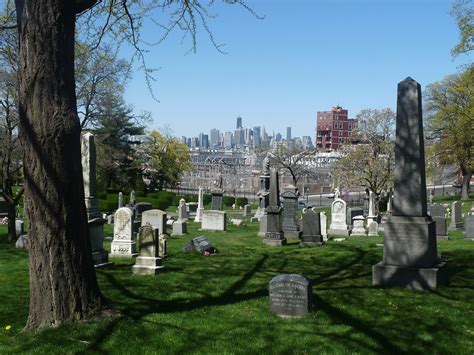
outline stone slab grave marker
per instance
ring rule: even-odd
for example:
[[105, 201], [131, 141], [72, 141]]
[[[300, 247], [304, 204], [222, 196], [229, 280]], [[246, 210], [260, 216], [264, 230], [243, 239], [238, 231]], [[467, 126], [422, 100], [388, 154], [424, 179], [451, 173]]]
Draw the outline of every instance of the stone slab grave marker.
[[432, 204], [428, 206], [428, 212], [432, 219], [435, 223], [436, 227], [436, 236], [438, 240], [448, 240], [447, 230], [446, 209], [442, 205], [436, 204]]
[[421, 86], [409, 77], [398, 84], [396, 127], [395, 152], [394, 194], [392, 215], [387, 220], [384, 231], [384, 242], [383, 261], [373, 266], [373, 285], [387, 287], [404, 287], [421, 290], [435, 289], [441, 284], [446, 282], [446, 268], [444, 263], [438, 260], [435, 224], [427, 213], [424, 147], [421, 95]]
[[320, 213], [320, 217], [321, 235], [323, 236], [323, 240], [325, 243], [328, 239], [327, 228], [327, 217], [325, 212], [323, 211], [321, 212]]
[[307, 314], [312, 309], [312, 291], [311, 282], [301, 275], [295, 274], [283, 274], [273, 277], [269, 284], [269, 294], [270, 310], [278, 315], [282, 317], [301, 317]]
[[167, 234], [167, 223], [166, 225], [167, 217], [167, 213], [161, 210], [157, 209], [149, 209], [151, 210], [144, 211], [142, 214], [141, 221], [141, 225], [144, 226], [149, 225], [153, 227], [154, 228], [158, 228], [160, 232], [160, 234]]
[[296, 217], [297, 213], [299, 193], [296, 187], [292, 185], [285, 186], [285, 190], [281, 196], [283, 199], [283, 209], [282, 228], [284, 235], [285, 239], [299, 239], [301, 236], [301, 231], [300, 227], [296, 221]]
[[282, 209], [280, 206], [279, 191], [279, 178], [278, 171], [272, 167], [270, 177], [270, 191], [269, 204], [266, 210], [266, 218], [261, 219], [260, 224], [264, 223], [265, 225], [263, 229], [266, 231], [263, 241], [264, 244], [272, 246], [282, 246], [287, 244], [287, 240], [284, 236], [282, 229], [281, 213]]
[[456, 201], [452, 203], [451, 214], [451, 222], [449, 228], [450, 231], [462, 229], [463, 227], [462, 217], [461, 212], [461, 203], [460, 201]]
[[159, 232], [159, 228], [154, 228], [150, 225], [147, 225], [140, 227], [139, 232], [140, 251], [139, 256], [135, 259], [135, 264], [132, 268], [133, 274], [144, 275], [156, 275], [162, 271], [163, 271], [162, 258], [160, 257]]
[[242, 215], [245, 217], [247, 217], [251, 215], [251, 205], [247, 205], [249, 204], [245, 205], [243, 211]]
[[91, 244], [93, 262], [95, 267], [104, 267], [112, 264], [108, 259], [108, 252], [103, 247], [103, 226], [106, 222], [101, 213], [99, 207], [99, 200], [97, 195], [96, 182], [96, 150], [93, 133], [86, 132], [81, 135], [81, 159], [86, 210], [88, 222], [89, 237]]
[[114, 238], [111, 245], [112, 252], [111, 255], [113, 256], [126, 257], [133, 257], [137, 255], [137, 247], [132, 228], [133, 213], [129, 207], [123, 207], [118, 209], [115, 213], [114, 218]]
[[178, 212], [178, 220], [175, 221], [172, 226], [173, 231], [172, 232], [172, 236], [178, 236], [183, 235], [187, 233], [187, 225], [188, 215], [186, 203], [184, 199], [180, 199], [180, 200], [177, 212]]
[[353, 227], [350, 235], [353, 236], [367, 236], [367, 231], [365, 227], [365, 217], [362, 215], [358, 215], [354, 217], [353, 218]]
[[350, 229], [352, 228], [353, 220], [353, 218], [360, 215], [364, 215], [364, 209], [359, 207], [350, 207], [348, 208], [347, 209], [346, 220], [346, 224], [348, 225]]
[[308, 209], [304, 208], [302, 212], [302, 233], [300, 239], [300, 246], [320, 246], [324, 244], [323, 237], [321, 233], [321, 224], [320, 213], [315, 210], [317, 209]]
[[331, 208], [332, 217], [330, 226], [327, 234], [341, 235], [348, 236], [349, 234], [349, 228], [346, 222], [346, 202], [339, 197], [339, 193], [336, 193], [335, 199], [332, 203]]
[[379, 233], [379, 225], [377, 221], [373, 220], [374, 221], [369, 222], [367, 226], [368, 234], [368, 236], [379, 236], [378, 231]]
[[20, 219], [15, 219], [15, 228], [16, 236], [18, 237], [24, 234], [24, 221]]
[[465, 218], [465, 237], [466, 239], [474, 241], [474, 215], [466, 215]]
[[[250, 221], [261, 221], [261, 218], [265, 215], [265, 211], [269, 203], [269, 197], [270, 175], [270, 170], [269, 166], [270, 162], [269, 155], [268, 153], [267, 156], [263, 160], [263, 165], [261, 174], [259, 177], [260, 185], [260, 189], [256, 196], [259, 198], [259, 204], [254, 216]], [[265, 236], [265, 231], [259, 231], [259, 236]], [[262, 224], [259, 225], [262, 226]]]
[[226, 231], [227, 214], [223, 211], [213, 210], [205, 210], [202, 214], [201, 230], [218, 231]]
[[198, 196], [198, 204], [196, 212], [196, 215], [194, 219], [194, 222], [196, 222], [200, 223], [202, 218], [202, 212], [204, 211], [203, 200], [203, 191], [202, 187], [199, 187]]
[[200, 236], [200, 237], [195, 238], [190, 241], [183, 246], [182, 249], [183, 252], [196, 252], [202, 255], [211, 255], [216, 253], [217, 251], [210, 241], [205, 237], [204, 236]]

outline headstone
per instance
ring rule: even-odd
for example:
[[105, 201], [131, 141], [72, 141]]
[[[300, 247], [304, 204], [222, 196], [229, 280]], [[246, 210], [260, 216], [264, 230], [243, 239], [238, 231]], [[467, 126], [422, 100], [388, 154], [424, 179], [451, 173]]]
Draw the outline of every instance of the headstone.
[[127, 207], [123, 207], [116, 210], [114, 217], [114, 238], [111, 244], [111, 256], [128, 257], [132, 257], [137, 255], [136, 242], [134, 239], [132, 228], [133, 216], [133, 212]]
[[[270, 174], [263, 174], [259, 176], [260, 182], [260, 189], [257, 194], [258, 200], [259, 198], [259, 203], [258, 207], [254, 216], [251, 220], [253, 221], [257, 221], [261, 222], [262, 217], [265, 215], [269, 202], [269, 198]], [[266, 231], [260, 229], [259, 236], [265, 236]], [[266, 225], [261, 223], [260, 226]]]
[[451, 216], [451, 222], [449, 228], [450, 231], [462, 229], [463, 225], [461, 213], [461, 203], [460, 201], [456, 201], [452, 203]]
[[247, 217], [251, 215], [251, 206], [247, 204], [247, 205], [244, 206], [243, 212], [243, 216], [246, 217]]
[[474, 241], [474, 215], [466, 215], [465, 218], [465, 238], [469, 240]]
[[226, 212], [222, 211], [214, 210], [205, 210], [202, 214], [201, 230], [220, 231], [226, 231]]
[[197, 216], [196, 215], [197, 210], [198, 206], [198, 203], [196, 202], [188, 202], [190, 203], [186, 203], [187, 210], [188, 216], [188, 218]]
[[199, 187], [198, 198], [198, 206], [196, 211], [196, 215], [194, 221], [200, 223], [202, 218], [202, 213], [204, 209], [203, 202], [203, 191], [202, 187]]
[[295, 274], [284, 274], [273, 277], [269, 284], [269, 294], [270, 310], [278, 315], [282, 317], [301, 317], [307, 314], [311, 310], [312, 304], [312, 286], [310, 281], [301, 275]]
[[282, 195], [283, 201], [283, 215], [282, 228], [284, 235], [285, 239], [299, 239], [301, 236], [301, 231], [300, 226], [296, 223], [296, 218], [298, 203], [299, 194], [297, 188], [292, 185], [288, 185]]
[[357, 216], [364, 215], [364, 211], [363, 208], [357, 207], [350, 207], [348, 208], [347, 209], [346, 220], [346, 224], [349, 226], [351, 226], [353, 221], [353, 218]]
[[108, 215], [107, 218], [107, 224], [112, 225], [114, 224], [114, 215], [112, 214], [110, 215]]
[[18, 237], [24, 234], [24, 221], [20, 219], [16, 219], [15, 222], [15, 226], [16, 236]]
[[96, 151], [93, 133], [86, 132], [81, 135], [81, 158], [83, 178], [83, 182], [89, 234], [91, 245], [93, 262], [96, 268], [111, 265], [112, 263], [108, 261], [108, 252], [103, 247], [103, 226], [106, 222], [101, 213], [99, 207], [99, 201], [96, 189]]
[[138, 233], [142, 220], [142, 213], [148, 210], [152, 210], [152, 204], [148, 202], [139, 202], [134, 205], [133, 208], [134, 215], [133, 230], [134, 233]]
[[446, 272], [445, 263], [439, 261], [438, 257], [435, 224], [427, 214], [427, 207], [423, 128], [421, 100], [421, 86], [410, 77], [398, 84], [395, 150], [394, 195], [392, 215], [388, 219], [384, 229], [384, 242], [383, 261], [373, 266], [373, 285], [387, 287], [404, 287], [421, 290], [434, 289], [446, 281]]
[[266, 218], [261, 220], [260, 223], [265, 223], [264, 229], [266, 232], [263, 241], [264, 244], [272, 246], [280, 246], [285, 245], [287, 241], [282, 231], [281, 214], [282, 210], [280, 206], [279, 191], [279, 180], [278, 171], [272, 167], [270, 178], [270, 185], [269, 204], [266, 210]]
[[370, 225], [372, 221], [376, 220], [377, 216], [376, 217], [375, 202], [375, 196], [374, 192], [370, 190], [369, 193], [369, 204], [368, 208], [367, 225]]
[[211, 191], [211, 209], [214, 210], [222, 211], [223, 207], [223, 191], [221, 191], [213, 190], [215, 191]]
[[303, 209], [302, 214], [302, 230], [300, 246], [320, 246], [324, 244], [323, 237], [321, 231], [320, 217], [320, 213], [314, 209]]
[[144, 226], [148, 225], [153, 227], [154, 228], [158, 228], [160, 232], [160, 234], [166, 234], [167, 232], [167, 227], [166, 223], [167, 219], [167, 213], [161, 210], [157, 209], [149, 209], [151, 210], [147, 210], [142, 213], [141, 225]]
[[120, 192], [118, 194], [118, 208], [124, 207], [123, 206], [123, 194], [124, 193]]
[[136, 199], [135, 192], [133, 189], [130, 193], [129, 204], [130, 206], [134, 206], [136, 203]]
[[331, 222], [328, 234], [341, 235], [349, 236], [349, 228], [346, 222], [346, 202], [340, 198], [336, 198], [332, 203], [331, 210]]
[[353, 227], [350, 235], [353, 236], [367, 236], [367, 232], [365, 228], [365, 217], [362, 215], [358, 215], [354, 217], [353, 218]]
[[231, 223], [236, 226], [240, 226], [238, 227], [245, 225], [244, 221], [241, 219], [237, 219], [233, 218], [235, 219], [231, 219]]
[[436, 236], [438, 240], [448, 240], [447, 230], [446, 213], [446, 209], [442, 205], [436, 204], [430, 204], [428, 207], [428, 212], [432, 219], [435, 223], [436, 229]]
[[182, 251], [185, 252], [197, 252], [203, 255], [211, 255], [216, 253], [217, 251], [210, 241], [205, 237], [204, 236], [200, 236], [200, 237], [195, 238], [183, 246]]
[[374, 236], [378, 237], [379, 236], [378, 231], [379, 233], [379, 224], [377, 221], [373, 220], [374, 221], [369, 222], [367, 226], [368, 232], [368, 236]]
[[320, 218], [321, 234], [323, 238], [324, 243], [325, 242], [328, 240], [327, 227], [327, 217], [325, 212], [323, 211], [321, 212], [320, 213]]
[[184, 199], [180, 199], [178, 209], [178, 220], [187, 221], [188, 219], [188, 213], [186, 203]]
[[135, 264], [132, 268], [133, 274], [144, 275], [156, 275], [162, 271], [163, 271], [162, 259], [159, 254], [160, 245], [159, 244], [159, 232], [158, 228], [154, 228], [150, 225], [146, 225], [139, 228], [139, 240], [140, 244], [139, 255], [136, 259]]
[[176, 222], [175, 220], [173, 224], [172, 225], [172, 236], [179, 236], [183, 235], [187, 233], [187, 223], [185, 220], [179, 219]]

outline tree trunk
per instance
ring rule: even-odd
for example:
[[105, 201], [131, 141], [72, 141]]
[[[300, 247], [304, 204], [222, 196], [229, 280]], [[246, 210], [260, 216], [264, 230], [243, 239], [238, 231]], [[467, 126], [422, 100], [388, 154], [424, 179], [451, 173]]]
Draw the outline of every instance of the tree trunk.
[[23, 153], [25, 184], [25, 204], [29, 225], [30, 248], [29, 253], [30, 288], [30, 303], [27, 329], [54, 326], [66, 321], [91, 318], [98, 314], [103, 306], [93, 264], [85, 209], [80, 150], [80, 126], [76, 107], [74, 73], [74, 31], [75, 23], [74, 2], [61, 0], [16, 0], [19, 32], [19, 130]]
[[8, 241], [12, 241], [16, 240], [16, 206], [14, 205], [7, 205], [8, 225]]

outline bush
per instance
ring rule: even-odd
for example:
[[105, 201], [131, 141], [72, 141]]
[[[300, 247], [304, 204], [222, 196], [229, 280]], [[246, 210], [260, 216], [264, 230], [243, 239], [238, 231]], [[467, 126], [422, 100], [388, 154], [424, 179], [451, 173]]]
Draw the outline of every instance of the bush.
[[210, 194], [203, 194], [203, 204], [206, 205], [210, 204], [212, 200], [212, 195]]
[[116, 210], [117, 206], [117, 201], [114, 199], [110, 199], [102, 200], [104, 199], [99, 199], [99, 208], [101, 212], [107, 213], [111, 213]]
[[107, 193], [105, 192], [102, 192], [98, 193], [98, 195], [99, 199], [104, 200], [108, 199], [107, 198]]
[[223, 202], [224, 206], [232, 206], [235, 202], [235, 197], [231, 196], [223, 196]]
[[236, 200], [236, 205], [240, 207], [242, 207], [248, 204], [248, 198], [244, 197], [237, 197]]

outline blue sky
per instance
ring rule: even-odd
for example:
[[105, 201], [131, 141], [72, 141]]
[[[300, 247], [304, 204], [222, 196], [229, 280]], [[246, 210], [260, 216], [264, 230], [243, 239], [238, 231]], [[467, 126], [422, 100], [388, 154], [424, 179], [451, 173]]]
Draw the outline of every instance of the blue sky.
[[[225, 43], [226, 56], [215, 51], [202, 28], [198, 36], [197, 54], [187, 53], [191, 43], [185, 40], [182, 44], [180, 34], [173, 35], [160, 45], [152, 49], [147, 58], [149, 67], [160, 67], [153, 90], [160, 103], [153, 100], [146, 87], [142, 73], [137, 72], [127, 88], [125, 100], [137, 109], [151, 111], [154, 121], [150, 128], [158, 129], [168, 126], [176, 136], [196, 136], [201, 132], [208, 133], [213, 127], [227, 132], [234, 129], [237, 115], [242, 117], [244, 127], [265, 126], [269, 134], [273, 131], [285, 134], [287, 126], [292, 126], [293, 136], [310, 135], [313, 139], [317, 111], [325, 111], [338, 104], [348, 109], [352, 118], [363, 108], [396, 108], [396, 84], [409, 75], [424, 86], [455, 72], [460, 65], [468, 61], [466, 55], [453, 60], [449, 52], [458, 40], [458, 31], [454, 20], [449, 14], [452, 4], [451, 0], [247, 0], [247, 4], [266, 19], [260, 21], [238, 6], [217, 5], [218, 18], [208, 22], [218, 43]], [[147, 25], [143, 37], [157, 40], [157, 29]]]

